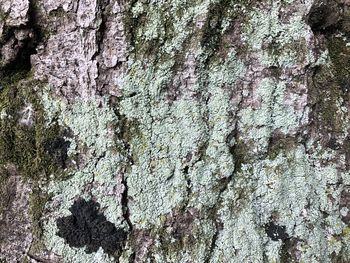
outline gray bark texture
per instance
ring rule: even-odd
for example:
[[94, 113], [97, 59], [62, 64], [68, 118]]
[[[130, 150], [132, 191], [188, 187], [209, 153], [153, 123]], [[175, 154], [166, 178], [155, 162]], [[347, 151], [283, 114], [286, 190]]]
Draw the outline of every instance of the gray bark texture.
[[119, 262], [123, 263], [160, 262], [189, 263], [322, 262], [350, 262], [350, 137], [349, 133], [350, 85], [350, 0], [0, 0], [0, 263], [72, 263]]

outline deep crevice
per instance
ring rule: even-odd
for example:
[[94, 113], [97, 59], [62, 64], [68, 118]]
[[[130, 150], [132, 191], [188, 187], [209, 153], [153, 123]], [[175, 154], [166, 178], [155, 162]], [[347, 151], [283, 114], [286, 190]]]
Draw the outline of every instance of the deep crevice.
[[[30, 72], [32, 67], [31, 64], [31, 55], [35, 54], [37, 53], [36, 48], [38, 44], [43, 38], [43, 33], [39, 24], [38, 23], [37, 14], [35, 9], [35, 5], [33, 1], [29, 1], [28, 18], [28, 22], [26, 26], [21, 26], [17, 27], [9, 28], [5, 39], [10, 40], [11, 38], [15, 38], [14, 34], [15, 30], [28, 30], [28, 35], [26, 39], [21, 40], [21, 45], [19, 50], [14, 60], [11, 61], [0, 69], [0, 78], [2, 83], [14, 83], [21, 79], [26, 78]], [[19, 40], [15, 39], [15, 43], [17, 45]]]
[[124, 168], [122, 172], [122, 183], [125, 188], [122, 194], [121, 201], [123, 217], [124, 220], [127, 224], [130, 232], [134, 229], [130, 218], [130, 213], [128, 204], [129, 200], [128, 191], [128, 187], [126, 174], [129, 167], [134, 164], [133, 158], [130, 152], [131, 148], [128, 140], [130, 135], [128, 130], [131, 124], [130, 124], [125, 116], [120, 113], [117, 106], [118, 102], [114, 101], [115, 102], [111, 101], [115, 113], [119, 121], [119, 125], [118, 128], [120, 129], [116, 136], [122, 143], [121, 147], [121, 151], [123, 151], [127, 159], [127, 164]]
[[214, 251], [220, 230], [219, 232], [219, 226], [217, 222], [215, 222], [216, 231], [215, 232], [212, 238], [209, 250], [209, 254], [208, 252], [207, 256], [205, 260], [205, 263], [209, 263], [212, 257], [212, 255]]
[[129, 228], [129, 231], [132, 231], [133, 228], [132, 223], [130, 219], [130, 213], [128, 205], [129, 198], [128, 197], [128, 188], [127, 181], [125, 175], [123, 175], [122, 182], [125, 188], [122, 194], [121, 202], [123, 211], [123, 217]]
[[107, 19], [106, 14], [106, 7], [110, 4], [109, 1], [110, 0], [100, 0], [98, 4], [100, 7], [101, 23], [97, 31], [97, 49], [96, 53], [92, 56], [91, 60], [95, 60], [95, 58], [99, 55], [101, 51], [101, 47], [103, 40], [105, 36], [106, 26]]
[[190, 199], [192, 192], [192, 181], [189, 175], [189, 167], [188, 165], [184, 167], [183, 172], [185, 177], [186, 183], [186, 188], [187, 196], [183, 204], [183, 209], [186, 210], [190, 201]]
[[311, 8], [309, 13], [307, 17], [307, 22], [310, 26], [314, 33], [318, 33], [325, 34], [334, 33], [339, 27], [339, 21], [342, 19], [340, 18], [342, 11], [341, 6], [333, 0], [320, 0], [315, 2]]

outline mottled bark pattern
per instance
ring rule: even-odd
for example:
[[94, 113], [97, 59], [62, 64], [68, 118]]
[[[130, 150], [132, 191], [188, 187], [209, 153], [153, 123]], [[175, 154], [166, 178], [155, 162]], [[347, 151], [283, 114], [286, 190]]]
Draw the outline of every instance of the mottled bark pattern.
[[350, 53], [350, 2], [346, 0], [116, 0], [0, 0], [0, 262], [51, 262], [102, 262], [174, 262], [178, 263], [259, 262], [350, 262], [350, 142], [349, 127]]

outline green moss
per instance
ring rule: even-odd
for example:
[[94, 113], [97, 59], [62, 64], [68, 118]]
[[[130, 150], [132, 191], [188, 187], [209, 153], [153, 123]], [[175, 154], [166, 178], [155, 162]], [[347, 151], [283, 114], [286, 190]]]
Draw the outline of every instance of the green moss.
[[330, 57], [333, 64], [333, 72], [339, 86], [345, 85], [349, 85], [348, 83], [344, 83], [349, 79], [350, 75], [350, 47], [346, 45], [348, 44], [347, 43], [343, 37], [335, 36], [333, 35], [328, 37], [327, 42]]
[[275, 159], [281, 152], [286, 152], [294, 150], [296, 146], [296, 139], [292, 137], [283, 137], [281, 138], [271, 138], [269, 145], [268, 151], [268, 158], [271, 160]]
[[[142, 142], [145, 140], [141, 130], [140, 129], [138, 121], [130, 119], [125, 118], [125, 116], [119, 116], [120, 120], [120, 125], [119, 125], [121, 129], [120, 134], [120, 136], [125, 145], [123, 146], [129, 149], [130, 145], [128, 144], [134, 140], [140, 141], [141, 145], [142, 145], [146, 142]], [[135, 151], [131, 151], [131, 159], [133, 164], [138, 163], [138, 156], [133, 152]], [[130, 172], [131, 166], [127, 166], [126, 168], [128, 172]], [[120, 149], [119, 152], [125, 151], [125, 149]]]
[[7, 15], [3, 10], [0, 10], [0, 18], [1, 20], [5, 20]]
[[320, 129], [325, 130], [336, 132], [342, 132], [343, 126], [343, 118], [342, 114], [339, 114], [339, 109], [341, 105], [342, 100], [342, 96], [340, 87], [337, 78], [334, 77], [336, 73], [333, 68], [325, 67], [321, 67], [316, 73], [313, 78], [313, 87], [310, 91], [310, 100], [314, 106], [312, 114], [313, 114], [318, 125], [320, 125]]
[[162, 230], [158, 231], [157, 232], [160, 238], [160, 250], [162, 254], [168, 257], [173, 257], [179, 254], [186, 249], [189, 250], [194, 243], [193, 236], [192, 238], [189, 234], [187, 235], [179, 236], [175, 237], [168, 233], [167, 234], [167, 230], [163, 228]]
[[31, 263], [29, 259], [26, 257], [20, 262], [23, 263]]
[[313, 111], [312, 113], [320, 130], [329, 133], [342, 133], [344, 130], [344, 125], [346, 122], [346, 114], [342, 108], [349, 99], [350, 83], [350, 48], [345, 37], [349, 35], [349, 14], [345, 13], [343, 18], [339, 25], [339, 30], [335, 35], [334, 31], [324, 32], [330, 60], [331, 63], [318, 67], [313, 77], [313, 87], [310, 92], [310, 98], [313, 105]]
[[30, 250], [34, 255], [38, 250], [38, 252], [42, 250], [43, 246], [43, 245], [40, 241], [41, 235], [42, 237], [43, 232], [40, 221], [45, 205], [49, 198], [50, 197], [46, 194], [36, 189], [31, 193], [30, 198], [30, 200], [29, 215], [31, 219], [32, 223], [32, 233], [34, 237]]
[[0, 93], [0, 163], [1, 175], [0, 179], [2, 183], [0, 189], [0, 212], [7, 204], [11, 202], [11, 192], [8, 188], [6, 181], [10, 175], [6, 173], [8, 165], [14, 165], [22, 178], [31, 183], [33, 191], [32, 191], [29, 202], [29, 212], [32, 223], [32, 231], [34, 238], [32, 246], [33, 251], [40, 248], [40, 244], [39, 239], [42, 234], [40, 220], [44, 206], [49, 197], [40, 192], [39, 186], [47, 182], [52, 179], [51, 175], [57, 179], [63, 179], [66, 175], [66, 171], [67, 149], [69, 145], [64, 139], [64, 132], [56, 122], [47, 127], [45, 114], [38, 96], [43, 85], [31, 78], [32, 73], [24, 68], [9, 70], [3, 69], [0, 73], [0, 84], [1, 88]]
[[0, 82], [1, 90], [12, 87], [13, 86], [21, 80], [27, 78], [31, 75], [30, 71], [29, 71], [23, 66], [15, 69], [7, 68], [3, 68], [0, 72]]
[[[65, 168], [66, 150], [67, 146], [63, 139], [63, 131], [57, 124], [47, 127], [43, 111], [39, 101], [35, 94], [38, 83], [30, 80], [17, 83], [21, 75], [14, 74], [8, 79], [1, 92], [0, 97], [0, 111], [2, 116], [0, 122], [0, 165], [15, 164], [19, 169], [20, 173], [24, 178], [38, 180], [48, 176], [54, 174], [58, 177], [63, 176], [63, 169]], [[33, 111], [33, 116], [26, 116], [33, 119], [32, 123], [27, 124], [21, 123], [21, 119], [24, 118], [26, 113], [22, 112], [25, 107], [30, 107]]]

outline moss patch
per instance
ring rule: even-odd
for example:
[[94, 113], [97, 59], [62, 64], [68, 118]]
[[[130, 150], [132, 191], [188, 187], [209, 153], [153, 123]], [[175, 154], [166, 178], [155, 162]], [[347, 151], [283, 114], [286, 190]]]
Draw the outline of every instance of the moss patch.
[[29, 213], [32, 223], [32, 232], [34, 239], [31, 246], [30, 251], [33, 253], [37, 252], [42, 250], [43, 246], [42, 242], [40, 242], [40, 238], [42, 237], [43, 232], [41, 226], [40, 219], [42, 215], [45, 205], [49, 198], [49, 196], [36, 189], [31, 193], [30, 198], [30, 202]]
[[283, 137], [276, 136], [270, 138], [268, 153], [268, 158], [271, 160], [275, 159], [281, 152], [286, 152], [294, 150], [297, 144], [296, 139], [292, 137], [285, 136]]
[[333, 71], [334, 69], [334, 76], [338, 84], [343, 92], [345, 93], [349, 92], [350, 86], [350, 48], [347, 43], [344, 38], [337, 36], [333, 35], [328, 37], [327, 44], [329, 51], [330, 56], [334, 66]]
[[[2, 77], [0, 81], [1, 90], [0, 91], [0, 170], [3, 171], [0, 178], [1, 182], [7, 182], [10, 175], [6, 173], [7, 169], [10, 165], [14, 165], [23, 179], [30, 182], [32, 186], [32, 191], [29, 202], [29, 213], [32, 223], [32, 231], [34, 239], [31, 250], [36, 251], [42, 247], [38, 241], [42, 233], [40, 219], [48, 196], [42, 193], [39, 186], [51, 179], [62, 179], [66, 177], [67, 151], [69, 144], [64, 138], [64, 130], [54, 123], [48, 127], [38, 94], [41, 88], [41, 83], [31, 79], [31, 73], [25, 69], [14, 69], [12, 73], [1, 71]], [[0, 212], [8, 206], [12, 202], [11, 197], [11, 193], [6, 184], [1, 184], [0, 191]]]
[[[47, 127], [43, 111], [38, 98], [34, 95], [39, 83], [32, 81], [21, 81], [16, 86], [17, 79], [16, 74], [9, 78], [7, 83], [4, 85], [0, 95], [0, 110], [1, 114], [0, 125], [0, 165], [5, 165], [11, 163], [18, 166], [20, 173], [24, 178], [36, 180], [43, 179], [42, 176], [46, 177], [52, 174], [59, 177], [63, 175], [63, 171], [66, 167], [67, 155], [66, 151], [69, 145], [63, 138], [63, 131], [57, 124]], [[23, 119], [28, 120], [26, 124]]]

